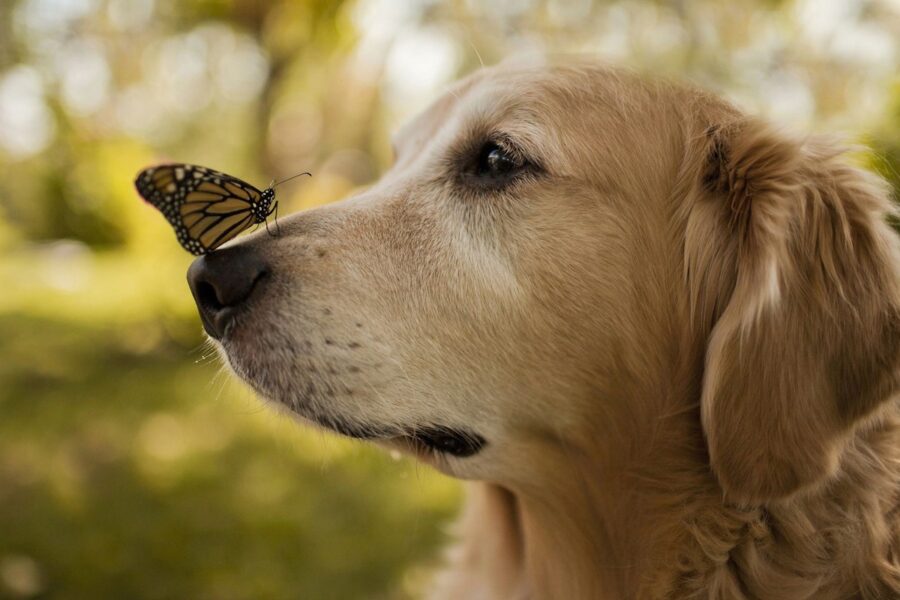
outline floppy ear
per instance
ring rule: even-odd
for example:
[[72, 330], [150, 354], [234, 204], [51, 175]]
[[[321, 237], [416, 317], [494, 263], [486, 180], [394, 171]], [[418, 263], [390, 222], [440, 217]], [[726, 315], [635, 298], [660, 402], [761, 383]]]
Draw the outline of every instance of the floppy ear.
[[686, 266], [694, 316], [710, 324], [700, 411], [713, 469], [728, 498], [740, 502], [766, 502], [824, 482], [838, 471], [841, 454], [856, 427], [877, 415], [898, 389], [898, 353], [900, 349], [900, 255], [896, 236], [884, 222], [890, 207], [881, 181], [843, 163], [839, 152], [820, 142], [801, 144], [776, 133], [758, 121], [744, 120], [708, 130], [703, 139], [695, 172], [697, 193], [687, 219]]

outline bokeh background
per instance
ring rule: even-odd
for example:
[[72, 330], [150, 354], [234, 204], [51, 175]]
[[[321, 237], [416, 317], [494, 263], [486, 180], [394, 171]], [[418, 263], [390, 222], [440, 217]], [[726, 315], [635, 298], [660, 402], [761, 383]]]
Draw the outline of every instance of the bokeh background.
[[178, 247], [167, 225], [131, 188], [138, 169], [161, 160], [193, 162], [227, 171], [259, 185], [309, 169], [314, 175], [280, 187], [281, 215], [338, 199], [373, 181], [390, 161], [388, 133], [442, 92], [448, 83], [482, 65], [549, 52], [586, 54], [643, 71], [691, 80], [797, 131], [830, 131], [867, 146], [856, 158], [900, 186], [900, 0], [761, 0], [751, 1], [433, 0], [3, 0], [0, 4], [0, 598], [172, 598], [217, 599], [415, 598], [448, 538], [447, 527], [462, 498], [459, 484], [406, 460], [305, 428], [265, 408], [223, 370], [204, 340], [183, 275], [191, 258]]

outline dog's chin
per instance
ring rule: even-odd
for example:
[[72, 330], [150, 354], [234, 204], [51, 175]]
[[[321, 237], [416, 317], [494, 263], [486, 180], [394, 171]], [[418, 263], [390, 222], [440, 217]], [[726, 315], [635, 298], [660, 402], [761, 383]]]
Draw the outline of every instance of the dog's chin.
[[[350, 438], [376, 442], [389, 448], [403, 450], [425, 460], [439, 456], [461, 458], [467, 458], [478, 454], [487, 443], [484, 437], [469, 428], [432, 423], [422, 424], [365, 423], [336, 414], [323, 408], [321, 400], [292, 393], [285, 386], [283, 381], [273, 381], [259, 365], [247, 365], [230, 348], [227, 339], [220, 343], [216, 344], [225, 362], [229, 365], [236, 375], [246, 382], [262, 397], [274, 404], [293, 413], [318, 426]], [[309, 390], [311, 386], [300, 385], [300, 389]], [[291, 382], [290, 388], [295, 388], [297, 382]]]

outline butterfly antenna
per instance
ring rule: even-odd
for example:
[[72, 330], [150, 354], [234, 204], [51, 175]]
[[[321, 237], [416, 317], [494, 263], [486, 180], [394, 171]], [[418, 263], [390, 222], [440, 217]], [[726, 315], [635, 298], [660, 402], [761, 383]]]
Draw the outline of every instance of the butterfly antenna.
[[[283, 183], [304, 175], [311, 176], [311, 173], [307, 172], [303, 172], [285, 179], [277, 182], [273, 179], [269, 186], [269, 189], [273, 189]], [[274, 216], [276, 232], [274, 236], [280, 236], [280, 226], [278, 222], [278, 202], [275, 200], [274, 207]], [[272, 234], [269, 228], [268, 221], [266, 218], [265, 224], [267, 233]]]
[[303, 172], [283, 180], [276, 182], [273, 181], [269, 188], [273, 188], [286, 182], [296, 178], [304, 175], [311, 176], [311, 173], [307, 172]]

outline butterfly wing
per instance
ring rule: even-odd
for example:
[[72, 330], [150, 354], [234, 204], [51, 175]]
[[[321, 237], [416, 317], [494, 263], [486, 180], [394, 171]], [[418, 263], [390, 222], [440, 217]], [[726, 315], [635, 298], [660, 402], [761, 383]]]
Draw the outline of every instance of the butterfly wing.
[[259, 220], [262, 192], [248, 183], [218, 171], [195, 165], [179, 164], [169, 164], [148, 168], [139, 173], [135, 185], [140, 195], [163, 214], [174, 230], [180, 244], [187, 250], [196, 255], [204, 254], [235, 237]]

